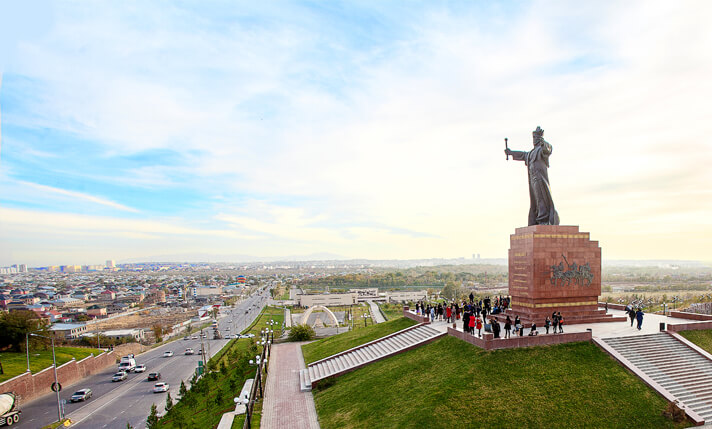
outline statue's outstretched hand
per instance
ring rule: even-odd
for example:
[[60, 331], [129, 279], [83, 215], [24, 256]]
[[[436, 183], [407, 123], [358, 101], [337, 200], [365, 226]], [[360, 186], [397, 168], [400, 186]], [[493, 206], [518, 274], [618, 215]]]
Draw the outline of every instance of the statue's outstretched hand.
[[511, 155], [512, 153], [512, 151], [508, 148], [507, 148], [504, 150], [506, 155]]

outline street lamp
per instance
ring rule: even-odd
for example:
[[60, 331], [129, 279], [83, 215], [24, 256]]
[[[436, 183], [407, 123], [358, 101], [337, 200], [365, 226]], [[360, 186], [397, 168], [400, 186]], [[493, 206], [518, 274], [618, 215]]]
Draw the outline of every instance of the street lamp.
[[55, 351], [54, 340], [54, 336], [49, 337], [33, 333], [29, 333], [29, 335], [39, 337], [50, 339], [52, 348], [53, 363], [55, 382], [54, 389], [56, 393], [57, 401], [58, 422], [62, 422], [62, 413], [59, 393], [60, 389], [60, 385], [58, 381], [56, 360]]

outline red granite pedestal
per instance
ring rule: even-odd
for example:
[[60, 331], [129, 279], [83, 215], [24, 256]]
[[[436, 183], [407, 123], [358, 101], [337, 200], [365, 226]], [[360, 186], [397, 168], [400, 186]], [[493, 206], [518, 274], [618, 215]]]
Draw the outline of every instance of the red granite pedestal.
[[565, 324], [595, 323], [624, 320], [624, 318], [607, 315], [604, 309], [598, 309], [598, 299], [601, 293], [601, 249], [596, 241], [590, 240], [589, 232], [580, 232], [578, 226], [549, 225], [535, 225], [517, 229], [510, 237], [509, 262], [509, 293], [511, 297], [511, 309], [506, 314], [519, 316], [527, 327], [534, 321], [541, 328], [547, 315], [551, 317], [552, 311], [561, 312]]

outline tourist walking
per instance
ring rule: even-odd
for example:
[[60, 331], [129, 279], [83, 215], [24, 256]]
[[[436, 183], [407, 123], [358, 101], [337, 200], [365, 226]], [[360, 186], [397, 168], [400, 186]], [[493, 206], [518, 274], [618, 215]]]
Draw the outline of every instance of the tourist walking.
[[559, 333], [564, 333], [563, 329], [564, 321], [564, 320], [560, 312], [558, 312], [557, 315], [558, 324], [559, 328]]
[[640, 330], [641, 330], [642, 326], [644, 313], [643, 313], [642, 309], [639, 308], [637, 312], [635, 314], [637, 321], [637, 329]]
[[436, 310], [434, 306], [432, 307], [430, 307], [430, 319], [431, 323], [435, 321], [435, 316]]
[[551, 319], [547, 316], [544, 323], [545, 331], [546, 329], [546, 334], [549, 334], [549, 330], [551, 323]]
[[504, 332], [505, 330], [504, 337], [505, 339], [511, 337], [511, 333], [512, 323], [511, 319], [508, 315], [507, 317], [504, 326]]
[[628, 313], [630, 320], [630, 326], [633, 327], [633, 324], [636, 317], [636, 311], [631, 308], [631, 309]]
[[447, 323], [451, 323], [452, 321], [452, 307], [450, 304], [446, 309], [446, 313]]
[[515, 318], [514, 324], [515, 330], [515, 334], [521, 336], [521, 332], [519, 331], [523, 328], [522, 327], [521, 321], [518, 315]]
[[469, 324], [470, 334], [474, 335], [474, 332], [476, 324], [475, 317], [471, 317], [469, 321]]
[[482, 337], [481, 331], [482, 327], [482, 320], [478, 318], [477, 317], [476, 324], [476, 328], [478, 331], [478, 337]]

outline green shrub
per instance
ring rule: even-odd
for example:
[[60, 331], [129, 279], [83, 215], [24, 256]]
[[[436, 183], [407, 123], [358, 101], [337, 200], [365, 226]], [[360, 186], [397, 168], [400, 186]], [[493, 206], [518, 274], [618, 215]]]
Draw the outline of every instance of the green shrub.
[[310, 340], [314, 338], [315, 334], [314, 330], [310, 326], [303, 324], [297, 325], [291, 327], [288, 337], [289, 341], [306, 341]]

